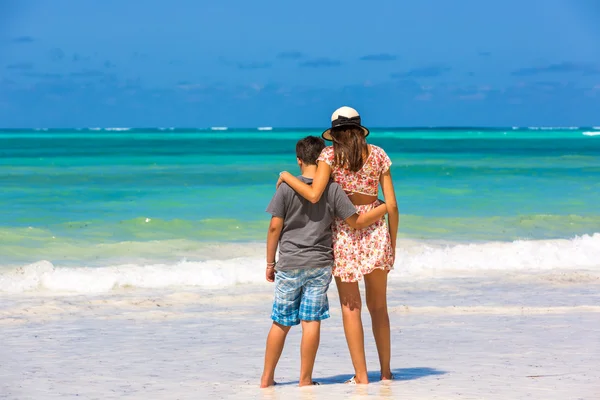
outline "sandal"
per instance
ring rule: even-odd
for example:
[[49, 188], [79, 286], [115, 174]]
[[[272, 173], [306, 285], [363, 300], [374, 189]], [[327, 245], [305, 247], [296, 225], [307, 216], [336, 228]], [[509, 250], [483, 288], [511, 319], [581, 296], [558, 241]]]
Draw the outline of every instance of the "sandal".
[[355, 385], [357, 384], [356, 381], [356, 376], [354, 376], [348, 380], [343, 383], [347, 384]]

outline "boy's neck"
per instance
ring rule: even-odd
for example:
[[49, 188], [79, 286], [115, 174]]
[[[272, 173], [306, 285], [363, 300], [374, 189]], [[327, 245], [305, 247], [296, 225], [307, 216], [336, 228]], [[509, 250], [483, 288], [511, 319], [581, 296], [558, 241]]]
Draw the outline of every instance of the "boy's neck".
[[317, 166], [315, 165], [303, 165], [301, 168], [301, 175], [306, 178], [310, 179], [314, 179], [315, 173], [316, 175]]

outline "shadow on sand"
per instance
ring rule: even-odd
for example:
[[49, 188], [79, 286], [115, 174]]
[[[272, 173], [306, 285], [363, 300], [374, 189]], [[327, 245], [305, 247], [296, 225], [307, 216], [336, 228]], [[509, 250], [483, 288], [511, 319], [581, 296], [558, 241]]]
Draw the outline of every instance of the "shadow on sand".
[[[393, 369], [392, 371], [394, 375], [394, 381], [404, 381], [418, 379], [426, 377], [446, 374], [447, 372], [433, 368], [425, 367], [415, 367], [413, 368], [403, 368]], [[341, 375], [327, 376], [315, 376], [314, 379], [322, 385], [338, 384], [343, 383], [354, 376], [351, 374], [339, 374]], [[370, 383], [375, 383], [380, 381], [379, 371], [375, 371], [368, 374]], [[290, 381], [288, 382], [279, 382], [278, 385], [297, 385], [299, 381]]]

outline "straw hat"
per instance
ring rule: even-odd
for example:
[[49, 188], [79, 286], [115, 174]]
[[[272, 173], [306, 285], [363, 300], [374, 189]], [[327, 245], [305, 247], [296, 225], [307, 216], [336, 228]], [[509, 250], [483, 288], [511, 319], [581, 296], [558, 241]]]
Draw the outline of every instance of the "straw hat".
[[361, 128], [366, 138], [369, 134], [369, 130], [365, 127], [361, 125], [361, 119], [359, 113], [353, 108], [347, 106], [343, 106], [334, 111], [331, 118], [331, 128], [323, 132], [322, 136], [324, 140], [333, 141], [330, 133], [333, 128], [348, 126], [349, 127], [356, 127]]

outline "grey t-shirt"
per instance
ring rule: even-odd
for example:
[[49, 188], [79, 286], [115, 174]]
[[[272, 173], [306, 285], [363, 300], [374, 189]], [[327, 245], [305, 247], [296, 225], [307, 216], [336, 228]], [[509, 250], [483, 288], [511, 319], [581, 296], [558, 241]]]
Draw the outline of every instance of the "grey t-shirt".
[[[284, 222], [279, 242], [279, 259], [275, 269], [283, 270], [327, 267], [333, 265], [332, 235], [331, 226], [335, 217], [346, 219], [356, 213], [356, 209], [346, 194], [337, 183], [329, 182], [319, 202], [313, 204], [298, 194], [284, 182], [280, 185], [266, 210], [273, 216], [283, 218]], [[312, 179], [299, 176], [298, 178], [308, 184], [312, 184]]]

